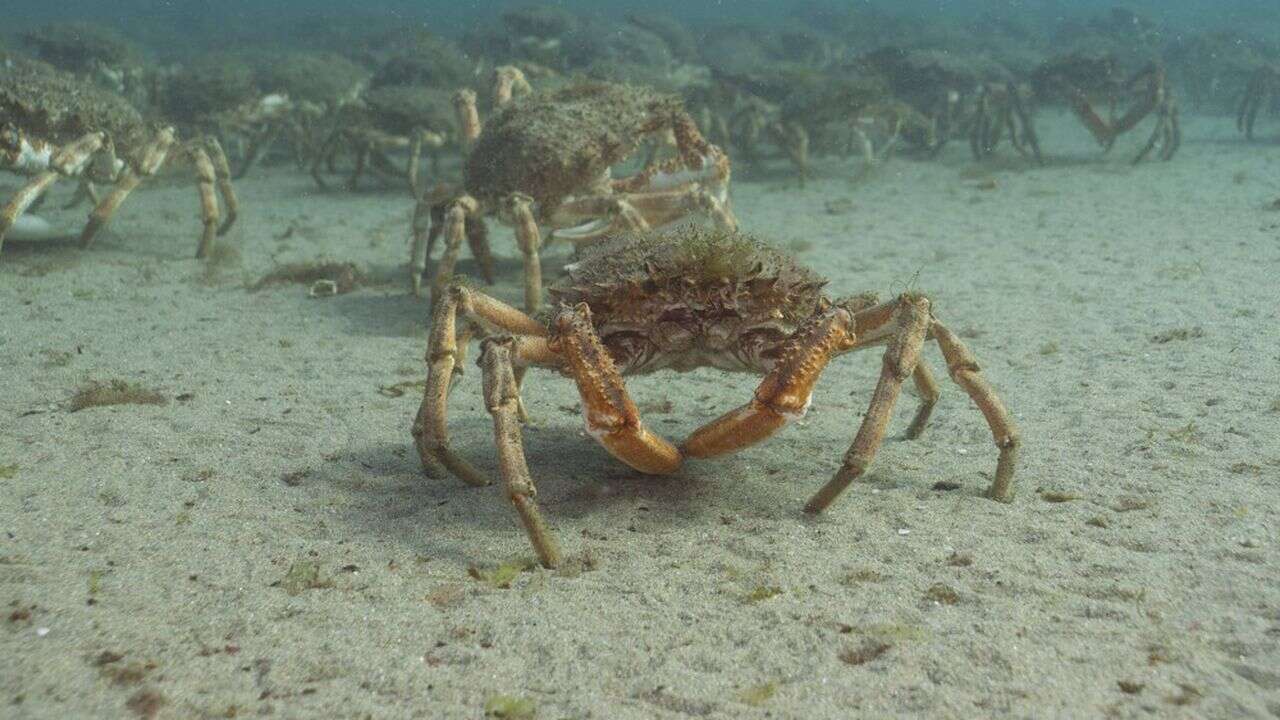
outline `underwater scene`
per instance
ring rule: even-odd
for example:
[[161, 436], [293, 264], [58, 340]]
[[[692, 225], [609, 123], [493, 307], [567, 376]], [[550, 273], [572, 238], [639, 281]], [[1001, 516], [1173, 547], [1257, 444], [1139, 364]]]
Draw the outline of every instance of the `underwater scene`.
[[446, 2], [438, 0], [10, 3], [0, 37], [0, 718], [502, 718], [523, 720], [741, 718], [1280, 718], [1280, 5], [1273, 0], [1065, 0]]

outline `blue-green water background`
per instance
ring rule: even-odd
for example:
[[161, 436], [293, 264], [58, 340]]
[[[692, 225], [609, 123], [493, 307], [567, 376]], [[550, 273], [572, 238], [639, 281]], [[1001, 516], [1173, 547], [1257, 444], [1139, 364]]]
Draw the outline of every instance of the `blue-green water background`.
[[[199, 30], [203, 34], [221, 26], [237, 37], [250, 27], [262, 31], [308, 17], [323, 16], [338, 24], [359, 17], [383, 15], [425, 25], [443, 34], [459, 34], [471, 23], [491, 21], [508, 7], [530, 4], [526, 2], [451, 2], [439, 0], [374, 0], [359, 3], [348, 0], [297, 0], [273, 2], [269, 0], [61, 0], [57, 2], [8, 1], [3, 4], [6, 23], [16, 28], [61, 19], [99, 19], [123, 28], [135, 22]], [[1064, 17], [1085, 16], [1120, 6], [1156, 20], [1193, 31], [1208, 26], [1246, 29], [1260, 17], [1273, 18], [1280, 13], [1280, 0], [1143, 0], [1121, 3], [1104, 0], [908, 0], [877, 2], [857, 1], [820, 3], [773, 0], [618, 0], [605, 2], [566, 0], [553, 4], [577, 12], [595, 12], [617, 16], [632, 12], [665, 13], [694, 24], [727, 19], [762, 20], [789, 15], [802, 7], [873, 7], [890, 12], [967, 17], [996, 12], [1034, 21], [1050, 22]]]

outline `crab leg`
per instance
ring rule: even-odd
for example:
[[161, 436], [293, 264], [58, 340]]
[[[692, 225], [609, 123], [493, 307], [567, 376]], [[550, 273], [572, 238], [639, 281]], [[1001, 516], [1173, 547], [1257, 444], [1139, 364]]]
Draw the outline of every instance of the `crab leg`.
[[514, 226], [517, 243], [524, 257], [525, 289], [525, 307], [528, 312], [536, 312], [541, 305], [542, 277], [540, 256], [541, 236], [532, 211], [532, 198], [526, 195], [516, 193], [506, 197], [504, 210], [509, 214]]
[[231, 181], [231, 172], [227, 157], [221, 144], [217, 139], [211, 136], [207, 136], [203, 140], [204, 148], [213, 165], [216, 186], [225, 208], [225, 216], [217, 231], [218, 236], [225, 235], [238, 218], [239, 210], [238, 198]]
[[469, 151], [481, 133], [481, 126], [476, 105], [477, 98], [475, 92], [466, 88], [455, 93], [453, 99], [460, 135], [460, 139], [463, 146], [464, 152]]
[[[432, 284], [432, 299], [433, 303], [453, 275], [461, 245], [467, 234], [466, 225], [476, 219], [479, 209], [479, 202], [469, 196], [463, 196], [450, 203], [444, 214], [445, 225], [444, 236], [446, 244]], [[420, 255], [418, 248], [419, 242], [425, 243], [426, 239], [415, 238], [413, 256], [415, 263]], [[415, 272], [415, 294], [419, 291], [420, 283]], [[425, 260], [425, 248], [421, 255]]]
[[921, 399], [921, 403], [908, 429], [905, 434], [908, 439], [917, 439], [923, 432], [926, 427], [933, 410], [940, 396], [940, 390], [927, 364], [921, 359], [913, 370], [913, 381]]
[[1024, 103], [1021, 94], [1016, 86], [1011, 83], [1009, 89], [1010, 101], [1013, 112], [1022, 128], [1022, 138], [1038, 164], [1043, 164], [1043, 158], [1035, 129], [1030, 112]]
[[1254, 127], [1257, 116], [1262, 108], [1268, 105], [1280, 80], [1275, 71], [1268, 68], [1260, 68], [1251, 77], [1238, 109], [1237, 118], [1237, 124], [1238, 130], [1245, 133], [1247, 140], [1254, 140]]
[[950, 376], [971, 398], [981, 411], [991, 430], [995, 444], [999, 449], [996, 473], [992, 483], [986, 493], [987, 497], [1003, 502], [1010, 502], [1013, 497], [1013, 478], [1020, 438], [1002, 402], [982, 375], [980, 367], [962, 341], [940, 322], [933, 320], [930, 327], [930, 333], [938, 344], [947, 363]]
[[668, 441], [648, 430], [642, 423], [638, 409], [627, 392], [622, 378], [606, 348], [601, 343], [593, 327], [589, 307], [584, 303], [572, 308], [564, 308], [556, 318], [551, 348], [563, 358], [569, 373], [575, 380], [581, 397], [587, 432], [615, 457], [640, 472], [650, 474], [671, 474], [679, 468], [682, 461], [680, 451]]
[[[56, 150], [49, 156], [44, 170], [37, 175], [14, 195], [0, 213], [0, 248], [9, 231], [17, 221], [44, 193], [61, 176], [73, 177], [81, 174], [94, 155], [102, 149], [106, 143], [106, 137], [104, 133], [97, 132], [86, 134], [72, 143]], [[24, 151], [31, 148], [24, 141]], [[27, 159], [19, 156], [19, 161]]]
[[904, 380], [913, 374], [928, 330], [929, 322], [929, 301], [922, 297], [902, 296], [894, 313], [897, 323], [894, 335], [884, 356], [880, 379], [874, 392], [867, 412], [840, 469], [831, 480], [812, 497], [805, 506], [806, 513], [821, 513], [856, 479], [862, 475], [871, 463], [883, 440]]
[[479, 364], [482, 370], [483, 390], [486, 406], [493, 419], [495, 439], [499, 458], [499, 473], [503, 480], [506, 493], [518, 512], [527, 534], [543, 566], [552, 569], [560, 562], [560, 551], [536, 504], [536, 487], [529, 472], [522, 443], [520, 389], [514, 373], [512, 360], [514, 339], [510, 337], [499, 338], [488, 338], [482, 341]]
[[[173, 128], [165, 128], [158, 133], [155, 139], [144, 148], [136, 168], [132, 166], [127, 167], [113, 188], [91, 213], [88, 221], [81, 234], [80, 240], [83, 247], [90, 247], [98, 233], [110, 220], [123, 202], [142, 182], [145, 178], [154, 174], [166, 160], [170, 151], [176, 140]], [[206, 213], [205, 233], [200, 242], [199, 249], [206, 249], [211, 240], [216, 220], [211, 227]], [[206, 208], [204, 188], [201, 187], [202, 208]], [[213, 171], [210, 167], [208, 181], [211, 189], [213, 180]]]
[[1147, 142], [1133, 160], [1134, 164], [1140, 163], [1150, 154], [1157, 144], [1161, 145], [1160, 159], [1168, 161], [1176, 149], [1175, 132], [1174, 128], [1177, 123], [1174, 115], [1177, 111], [1167, 105], [1162, 103], [1157, 121]]
[[437, 218], [436, 208], [427, 196], [422, 195], [416, 204], [412, 223], [412, 240], [410, 268], [411, 272], [412, 291], [415, 296], [420, 296], [422, 279], [426, 269], [427, 260], [444, 227], [443, 217]]
[[461, 374], [460, 364], [470, 332], [458, 334], [458, 315], [486, 330], [492, 329], [521, 336], [517, 355], [522, 365], [535, 364], [554, 367], [559, 363], [545, 340], [546, 329], [535, 320], [512, 307], [480, 293], [455, 285], [446, 290], [434, 307], [426, 358], [428, 373], [423, 399], [412, 428], [416, 446], [426, 474], [430, 477], [439, 477], [447, 470], [472, 485], [485, 485], [489, 482], [482, 473], [453, 452], [450, 446], [447, 425], [448, 396], [455, 374]]
[[785, 342], [782, 356], [758, 386], [750, 402], [725, 414], [695, 431], [680, 447], [687, 456], [701, 458], [712, 457], [736, 451], [768, 438], [790, 421], [803, 417], [810, 405], [813, 388], [829, 361], [836, 355], [853, 347], [856, 342], [853, 319], [849, 312], [841, 308], [816, 313]]
[[1105, 148], [1110, 148], [1115, 139], [1115, 135], [1111, 127], [1095, 111], [1083, 92], [1078, 89], [1070, 88], [1066, 94], [1069, 105], [1072, 111], [1091, 133], [1099, 144]]
[[[197, 249], [196, 258], [207, 257], [213, 246], [219, 222], [219, 208], [215, 189], [216, 173], [213, 163], [203, 148], [197, 146], [190, 150], [197, 177], [197, 188], [200, 199], [203, 228], [202, 236]], [[139, 176], [138, 183], [142, 182]]]

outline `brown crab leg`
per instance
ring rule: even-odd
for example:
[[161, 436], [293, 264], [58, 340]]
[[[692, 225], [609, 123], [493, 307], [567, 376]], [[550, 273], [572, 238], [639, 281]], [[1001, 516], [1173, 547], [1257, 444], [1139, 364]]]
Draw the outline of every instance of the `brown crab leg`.
[[425, 359], [428, 366], [428, 374], [422, 402], [412, 428], [415, 443], [426, 474], [431, 477], [440, 477], [445, 469], [472, 485], [484, 485], [489, 483], [484, 475], [452, 451], [450, 446], [447, 425], [448, 396], [454, 377], [461, 374], [460, 365], [470, 333], [458, 334], [458, 314], [487, 331], [492, 330], [521, 335], [518, 355], [521, 365], [536, 364], [555, 367], [558, 361], [545, 340], [546, 329], [537, 321], [512, 307], [486, 295], [455, 285], [441, 295], [434, 309]]
[[927, 364], [922, 359], [917, 362], [913, 372], [913, 380], [921, 399], [921, 403], [906, 433], [907, 439], [916, 439], [920, 437], [927, 425], [933, 410], [940, 396], [940, 390]]
[[1095, 111], [1083, 92], [1077, 89], [1070, 89], [1066, 94], [1069, 105], [1072, 111], [1091, 133], [1097, 142], [1105, 148], [1109, 148], [1115, 139], [1115, 134], [1112, 128]]
[[217, 231], [218, 236], [225, 235], [237, 220], [239, 213], [239, 202], [232, 183], [230, 167], [224, 150], [220, 142], [211, 135], [203, 139], [204, 147], [213, 165], [216, 186], [221, 197], [225, 211], [225, 215]]
[[339, 149], [338, 141], [340, 137], [344, 137], [345, 133], [341, 130], [335, 130], [326, 137], [315, 156], [311, 166], [311, 174], [320, 189], [328, 190], [330, 186], [324, 178], [324, 171], [326, 167], [331, 174], [335, 169], [335, 157]]
[[[434, 303], [453, 275], [462, 243], [467, 235], [466, 225], [475, 219], [479, 210], [478, 202], [469, 196], [462, 196], [451, 203], [445, 211], [445, 228], [444, 232], [445, 248], [436, 271], [432, 286], [432, 302]], [[416, 261], [417, 253], [415, 248], [414, 255]]]
[[556, 318], [551, 348], [562, 357], [579, 390], [588, 433], [615, 457], [638, 471], [649, 474], [671, 474], [680, 467], [682, 460], [679, 450], [668, 441], [648, 430], [643, 424], [636, 406], [626, 390], [621, 376], [608, 352], [599, 340], [592, 325], [590, 310], [585, 303], [572, 308], [564, 308]]
[[515, 193], [506, 198], [504, 210], [508, 213], [514, 227], [517, 243], [524, 257], [525, 293], [525, 307], [528, 312], [536, 312], [541, 305], [542, 285], [542, 276], [540, 256], [539, 252], [542, 244], [540, 232], [532, 210], [533, 199], [525, 194]]
[[986, 493], [988, 497], [1006, 503], [1013, 499], [1013, 479], [1020, 439], [1006, 408], [982, 375], [979, 365], [959, 338], [941, 323], [934, 320], [931, 324], [930, 331], [940, 348], [948, 366], [948, 370], [952, 380], [968, 394], [982, 413], [990, 428], [999, 453], [994, 480]]
[[1043, 159], [1038, 138], [1031, 114], [1023, 100], [1022, 95], [1018, 88], [1011, 83], [1009, 89], [1011, 107], [1021, 127], [1024, 141], [1030, 147], [1032, 155], [1038, 164], [1043, 164]]
[[1114, 124], [1113, 132], [1118, 135], [1133, 129], [1152, 112], [1159, 108], [1165, 108], [1167, 101], [1166, 78], [1164, 72], [1155, 66], [1149, 66], [1134, 75], [1125, 86], [1130, 89], [1140, 85], [1143, 87], [1143, 94], [1139, 103], [1127, 111], [1123, 117]]
[[929, 301], [923, 297], [903, 295], [899, 300], [894, 316], [897, 321], [894, 336], [885, 352], [880, 379], [874, 392], [867, 412], [841, 467], [832, 479], [809, 500], [805, 507], [805, 512], [816, 513], [824, 511], [852, 482], [862, 475], [869, 466], [883, 441], [903, 382], [914, 373], [929, 326]]
[[728, 412], [695, 431], [681, 446], [682, 452], [690, 457], [704, 458], [717, 456], [736, 451], [768, 438], [790, 421], [803, 416], [809, 407], [813, 388], [825, 367], [834, 356], [852, 348], [856, 342], [853, 319], [849, 312], [840, 307], [814, 314], [786, 340], [781, 357], [761, 382], [748, 403]]
[[479, 137], [481, 130], [481, 125], [476, 104], [477, 98], [475, 92], [467, 89], [456, 91], [453, 99], [460, 135], [460, 140], [466, 153]]
[[[132, 166], [127, 167], [113, 188], [91, 213], [88, 221], [81, 234], [80, 240], [83, 247], [89, 247], [98, 233], [110, 220], [123, 202], [142, 182], [145, 178], [154, 174], [166, 160], [171, 149], [176, 140], [173, 128], [165, 128], [158, 133], [155, 139], [144, 148], [136, 168]], [[206, 247], [203, 238], [199, 247]]]
[[190, 151], [197, 178], [197, 188], [200, 199], [203, 230], [196, 254], [197, 259], [207, 257], [213, 246], [219, 221], [219, 208], [215, 189], [216, 173], [213, 163], [203, 148], [195, 146]]
[[421, 195], [416, 203], [412, 223], [412, 240], [410, 265], [413, 296], [420, 296], [422, 279], [426, 269], [427, 260], [443, 230], [444, 224], [441, 220], [435, 217], [435, 209], [430, 199], [425, 195]]
[[106, 137], [104, 133], [96, 132], [86, 134], [73, 142], [53, 151], [49, 159], [48, 168], [37, 175], [13, 196], [0, 213], [0, 248], [9, 231], [20, 216], [28, 210], [60, 176], [76, 176], [82, 173], [87, 163], [106, 145]]
[[482, 370], [483, 390], [486, 406], [493, 419], [495, 439], [499, 458], [499, 470], [507, 496], [515, 507], [542, 565], [552, 569], [559, 564], [560, 554], [557, 544], [536, 504], [536, 487], [529, 472], [523, 448], [520, 415], [520, 392], [513, 370], [513, 338], [486, 338], [481, 344], [480, 366]]

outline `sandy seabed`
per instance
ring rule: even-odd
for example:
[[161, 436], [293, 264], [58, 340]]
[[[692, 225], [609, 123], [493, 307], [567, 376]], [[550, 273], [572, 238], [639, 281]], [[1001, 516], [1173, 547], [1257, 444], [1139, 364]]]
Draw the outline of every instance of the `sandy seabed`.
[[[689, 463], [673, 478], [642, 477], [615, 462], [584, 435], [572, 382], [537, 370], [527, 378], [525, 444], [544, 508], [571, 559], [565, 571], [523, 570], [500, 588], [493, 568], [532, 553], [502, 490], [423, 477], [409, 434], [424, 372], [426, 305], [406, 293], [408, 198], [402, 189], [319, 193], [305, 173], [270, 167], [239, 183], [244, 217], [224, 242], [240, 252], [212, 269], [195, 260], [195, 190], [182, 182], [138, 193], [92, 250], [68, 242], [6, 243], [0, 267], [0, 716], [16, 718], [210, 717], [477, 718], [500, 705], [541, 718], [1158, 717], [1280, 717], [1280, 214], [1267, 207], [1280, 193], [1280, 144], [1244, 144], [1226, 119], [1191, 119], [1182, 153], [1171, 163], [1127, 164], [1141, 137], [1100, 157], [1081, 128], [1061, 118], [1045, 132], [1051, 162], [1039, 169], [1013, 157], [977, 166], [958, 143], [935, 162], [895, 158], [868, 181], [851, 184], [855, 163], [830, 158], [802, 191], [777, 167], [739, 169], [732, 192], [744, 228], [789, 250], [831, 279], [831, 293], [927, 291], [939, 317], [962, 334], [1011, 410], [1025, 440], [1012, 505], [982, 499], [996, 456], [980, 413], [950, 382], [923, 438], [900, 439], [916, 402], [909, 388], [870, 475], [816, 520], [800, 507], [837, 467], [867, 404], [880, 364], [878, 351], [841, 358], [824, 374], [808, 416], [767, 443], [723, 460]], [[651, 426], [676, 439], [750, 396], [755, 379], [702, 371], [628, 380]], [[321, 258], [358, 263], [370, 276], [362, 290], [312, 300], [303, 285], [245, 288], [278, 264]], [[469, 362], [451, 402], [456, 448], [491, 473], [497, 469], [478, 373]], [[86, 382], [123, 379], [163, 393], [167, 403], [69, 410], [68, 398]], [[508, 231], [494, 228], [501, 298], [520, 303], [520, 264]], [[41, 214], [71, 229], [85, 210], [58, 211], [66, 186]], [[544, 262], [552, 272], [569, 259], [568, 247], [552, 246]]]

